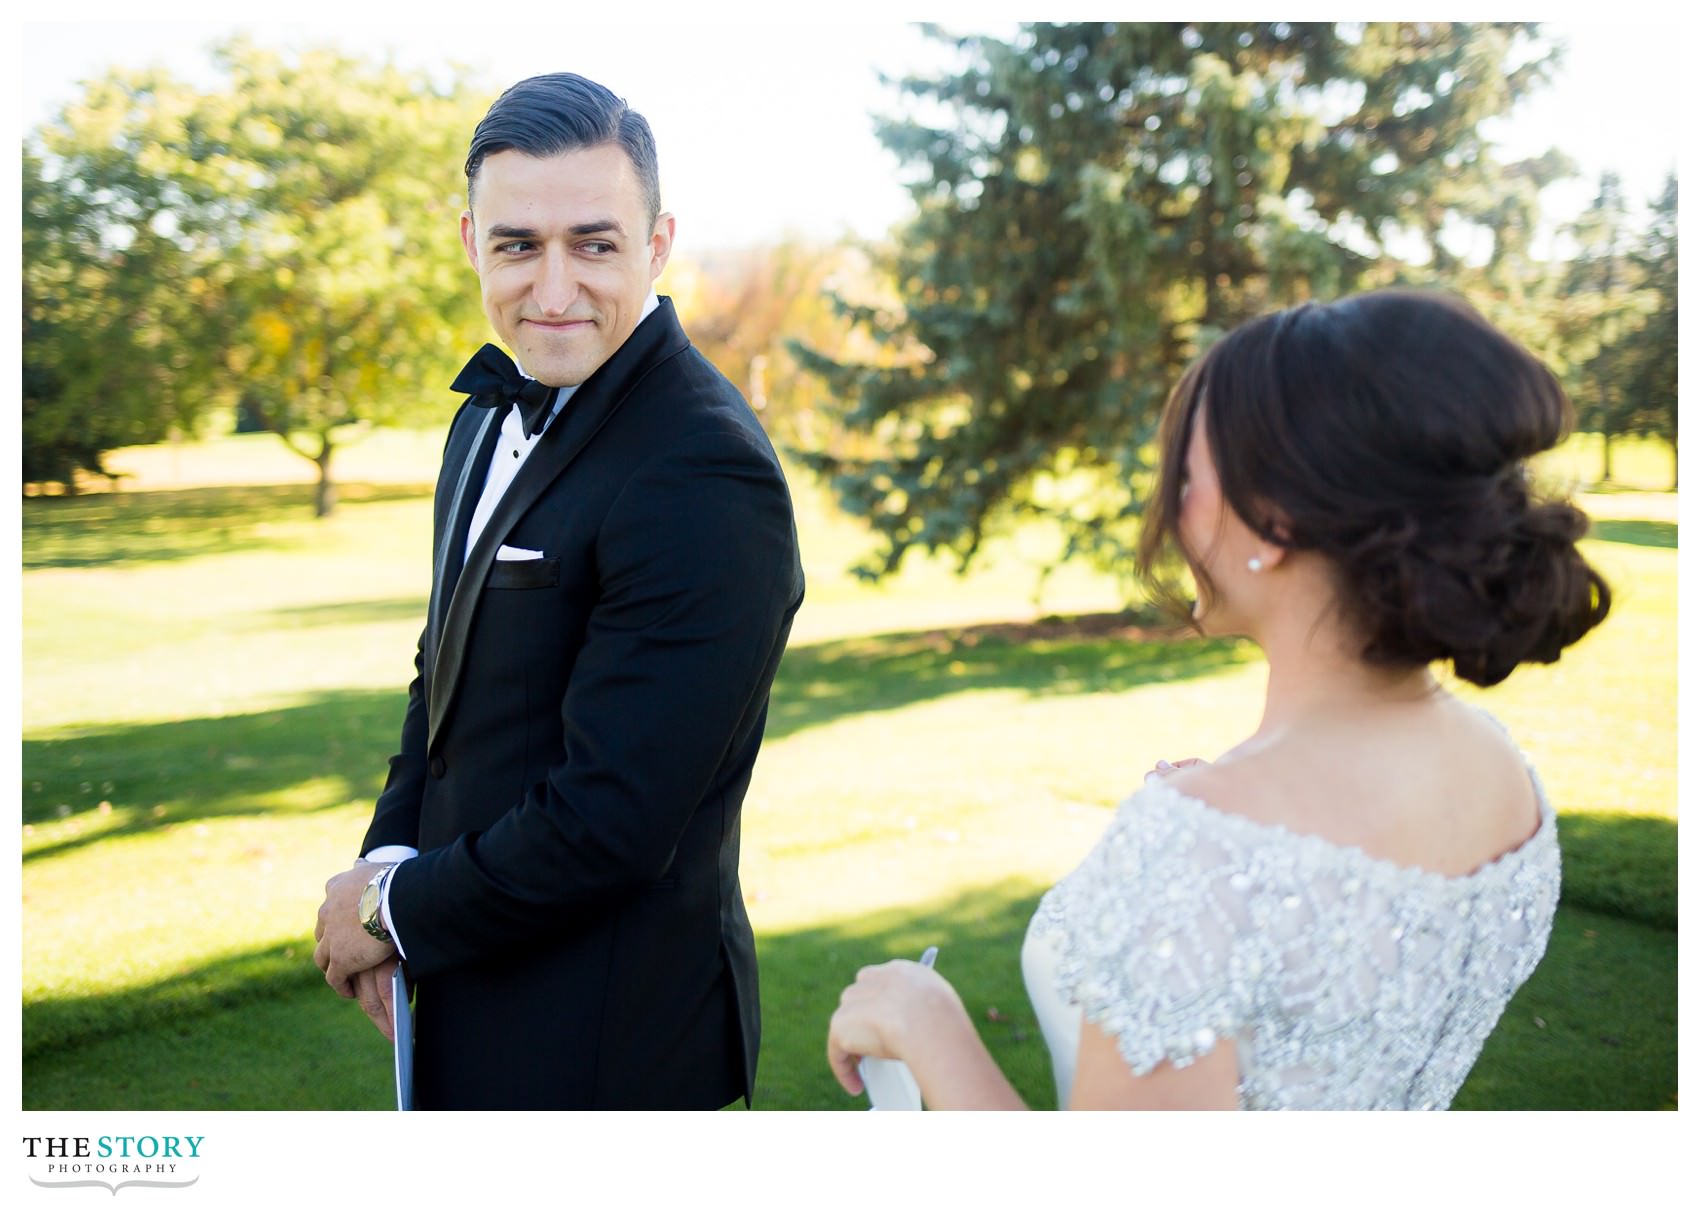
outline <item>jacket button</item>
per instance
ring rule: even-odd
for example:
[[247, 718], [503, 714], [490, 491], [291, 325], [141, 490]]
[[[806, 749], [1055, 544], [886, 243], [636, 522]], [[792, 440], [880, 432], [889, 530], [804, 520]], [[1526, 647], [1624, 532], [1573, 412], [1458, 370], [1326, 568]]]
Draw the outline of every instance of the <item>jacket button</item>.
[[429, 767], [430, 773], [435, 777], [439, 778], [443, 777], [446, 771], [446, 764], [444, 760], [441, 756], [436, 756], [431, 759]]

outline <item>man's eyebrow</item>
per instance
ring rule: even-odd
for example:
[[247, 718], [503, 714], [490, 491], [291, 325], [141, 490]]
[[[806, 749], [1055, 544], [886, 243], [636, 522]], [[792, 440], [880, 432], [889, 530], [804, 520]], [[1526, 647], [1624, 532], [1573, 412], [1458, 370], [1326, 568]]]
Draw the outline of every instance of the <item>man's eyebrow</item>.
[[[602, 218], [574, 225], [567, 229], [568, 235], [577, 236], [610, 233], [623, 236], [625, 231], [619, 220], [612, 218]], [[539, 233], [534, 228], [498, 223], [487, 228], [486, 238], [495, 240], [514, 239], [536, 239]]]
[[569, 234], [577, 236], [597, 234], [607, 232], [619, 235], [625, 235], [625, 230], [618, 220], [610, 217], [590, 221], [572, 226], [568, 229]]

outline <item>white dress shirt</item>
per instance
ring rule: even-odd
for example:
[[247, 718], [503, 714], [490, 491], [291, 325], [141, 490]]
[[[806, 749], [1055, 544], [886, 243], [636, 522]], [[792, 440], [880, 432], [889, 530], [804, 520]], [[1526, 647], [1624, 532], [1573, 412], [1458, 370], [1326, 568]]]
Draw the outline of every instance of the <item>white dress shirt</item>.
[[[522, 414], [517, 404], [512, 405], [503, 419], [496, 449], [492, 457], [482, 492], [469, 524], [464, 550], [470, 551], [538, 440], [564, 408], [579, 385], [559, 389], [548, 417], [537, 433], [529, 438], [525, 436]], [[393, 844], [377, 847], [364, 856], [365, 861], [376, 863], [400, 863], [420, 853], [415, 847]], [[405, 950], [392, 922], [389, 900], [389, 885], [385, 883], [381, 905], [381, 921], [390, 933], [398, 952], [405, 960]], [[639, 325], [660, 306], [658, 296], [652, 288], [639, 317]]]

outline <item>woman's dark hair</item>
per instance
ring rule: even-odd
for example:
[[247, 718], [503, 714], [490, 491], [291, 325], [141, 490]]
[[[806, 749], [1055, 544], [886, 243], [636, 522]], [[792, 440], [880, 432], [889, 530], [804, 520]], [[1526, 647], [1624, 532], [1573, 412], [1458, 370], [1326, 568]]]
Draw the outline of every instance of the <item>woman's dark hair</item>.
[[497, 99], [474, 131], [465, 166], [470, 207], [478, 173], [486, 156], [511, 148], [537, 158], [585, 148], [615, 143], [624, 150], [636, 171], [652, 227], [661, 210], [657, 155], [653, 135], [645, 119], [604, 86], [572, 73], [553, 73], [529, 78], [512, 85]]
[[[1178, 524], [1188, 441], [1198, 409], [1226, 504], [1267, 542], [1326, 556], [1335, 570], [1339, 608], [1364, 643], [1363, 660], [1384, 666], [1413, 666], [1449, 659], [1460, 678], [1492, 686], [1525, 661], [1549, 663], [1607, 616], [1609, 586], [1576, 550], [1588, 518], [1569, 503], [1534, 498], [1524, 460], [1559, 443], [1574, 421], [1570, 403], [1550, 370], [1461, 301], [1436, 293], [1394, 288], [1323, 305], [1309, 303], [1251, 321], [1224, 337], [1188, 370], [1167, 401], [1160, 431], [1161, 462], [1155, 495], [1147, 507], [1136, 567], [1160, 599], [1175, 605], [1179, 595], [1161, 574], [1165, 553], [1181, 547]], [[1185, 550], [1206, 603], [1213, 592], [1197, 556]]]

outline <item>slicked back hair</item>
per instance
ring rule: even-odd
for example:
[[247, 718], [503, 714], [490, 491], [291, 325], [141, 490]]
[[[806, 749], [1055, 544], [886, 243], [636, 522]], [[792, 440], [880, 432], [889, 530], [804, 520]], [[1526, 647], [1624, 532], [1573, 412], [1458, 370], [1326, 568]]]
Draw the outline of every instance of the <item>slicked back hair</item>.
[[535, 76], [516, 83], [499, 96], [473, 133], [465, 166], [469, 208], [473, 202], [477, 177], [486, 156], [510, 149], [541, 158], [576, 150], [614, 144], [622, 148], [636, 171], [652, 228], [660, 212], [659, 172], [654, 138], [646, 120], [607, 88], [576, 74], [563, 72]]

